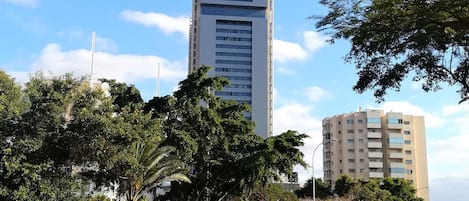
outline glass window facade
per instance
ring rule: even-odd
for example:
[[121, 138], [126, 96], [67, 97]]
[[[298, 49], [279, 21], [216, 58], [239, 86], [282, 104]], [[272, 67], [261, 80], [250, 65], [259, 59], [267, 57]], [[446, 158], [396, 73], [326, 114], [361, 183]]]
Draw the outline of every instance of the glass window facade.
[[393, 173], [406, 173], [406, 172], [405, 168], [390, 168], [390, 172]]
[[392, 144], [404, 144], [404, 139], [402, 138], [389, 138], [389, 143]]
[[370, 123], [377, 123], [377, 124], [381, 123], [381, 119], [379, 118], [367, 118], [367, 122]]
[[265, 8], [261, 7], [247, 6], [229, 5], [211, 4], [202, 4], [201, 12], [205, 15], [213, 15], [230, 16], [251, 17], [265, 17], [266, 13], [266, 12]]

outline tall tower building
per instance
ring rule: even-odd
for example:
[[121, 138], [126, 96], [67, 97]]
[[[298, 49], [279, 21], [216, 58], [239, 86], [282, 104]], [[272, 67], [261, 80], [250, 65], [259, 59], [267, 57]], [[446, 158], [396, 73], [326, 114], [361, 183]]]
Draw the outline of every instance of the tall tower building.
[[233, 100], [249, 104], [253, 111], [245, 114], [246, 118], [253, 120], [256, 124], [256, 133], [261, 136], [266, 137], [270, 136], [272, 131], [272, 61], [272, 0], [194, 0], [189, 42], [189, 73], [202, 65], [212, 66], [210, 76], [221, 76], [230, 80], [230, 85], [223, 90], [214, 93], [225, 100]]
[[405, 115], [399, 112], [389, 112], [385, 114], [383, 110], [367, 110], [333, 116], [322, 121], [323, 129], [323, 139], [324, 145], [323, 150], [324, 180], [333, 186], [340, 174], [347, 174], [354, 178], [361, 178], [367, 180], [371, 178], [382, 178], [386, 177], [399, 178], [404, 178], [411, 181], [417, 190], [417, 195], [429, 201], [429, 188], [427, 167], [425, 131], [424, 117], [420, 116]]

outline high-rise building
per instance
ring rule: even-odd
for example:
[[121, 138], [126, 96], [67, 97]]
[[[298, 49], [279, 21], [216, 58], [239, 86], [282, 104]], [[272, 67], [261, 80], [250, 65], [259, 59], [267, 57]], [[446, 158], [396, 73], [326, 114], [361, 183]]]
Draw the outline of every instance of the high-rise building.
[[230, 85], [223, 90], [214, 93], [225, 100], [233, 100], [249, 104], [253, 111], [245, 114], [246, 118], [253, 120], [256, 124], [256, 133], [261, 136], [266, 137], [270, 136], [272, 131], [272, 61], [272, 0], [194, 0], [189, 42], [189, 73], [202, 65], [212, 66], [210, 76], [221, 76], [230, 80]]
[[405, 115], [399, 112], [389, 112], [385, 113], [381, 110], [368, 110], [342, 114], [327, 118], [322, 121], [323, 131], [323, 160], [324, 180], [333, 186], [340, 174], [347, 174], [354, 178], [360, 178], [365, 179], [390, 177], [395, 178], [404, 178], [411, 181], [417, 190], [417, 195], [429, 201], [429, 196], [426, 149], [424, 116], [419, 116]]

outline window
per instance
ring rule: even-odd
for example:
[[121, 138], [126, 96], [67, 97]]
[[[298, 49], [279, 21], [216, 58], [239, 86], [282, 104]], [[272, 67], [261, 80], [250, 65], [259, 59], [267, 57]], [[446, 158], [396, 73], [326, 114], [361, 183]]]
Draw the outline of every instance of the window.
[[412, 154], [412, 151], [410, 150], [405, 150], [405, 154]]
[[410, 135], [411, 132], [406, 130], [404, 132], [405, 135]]
[[[213, 4], [202, 4], [202, 14], [207, 15], [215, 15], [232, 16], [253, 17], [264, 17], [265, 15], [265, 8], [260, 7], [246, 6], [227, 5]], [[222, 21], [217, 19], [217, 23], [218, 25], [218, 21]]]
[[389, 143], [392, 144], [404, 144], [404, 142], [403, 138], [389, 138]]
[[347, 142], [349, 144], [353, 144], [354, 143], [354, 139], [348, 139]]
[[405, 140], [405, 144], [411, 144], [411, 140]]
[[220, 44], [216, 44], [216, 48], [222, 48], [237, 49], [252, 49], [252, 46], [248, 45], [236, 45]]
[[364, 139], [359, 139], [359, 143], [364, 143]]
[[365, 152], [364, 151], [364, 149], [360, 148], [359, 151], [361, 153]]
[[348, 149], [348, 153], [354, 153], [354, 149]]
[[364, 159], [360, 159], [360, 163], [364, 163]]
[[413, 170], [411, 169], [406, 169], [406, 173], [409, 174], [413, 174]]
[[216, 60], [215, 63], [218, 64], [234, 64], [247, 65], [251, 65], [252, 63], [251, 61], [247, 61], [233, 60]]
[[228, 79], [229, 80], [239, 80], [250, 81], [251, 79], [251, 77], [237, 76], [222, 76]]
[[222, 36], [216, 36], [216, 40], [232, 41], [238, 41], [251, 42], [252, 40], [252, 38], [242, 37], [238, 37]]
[[381, 122], [380, 118], [367, 118], [367, 122], [369, 123], [373, 123], [380, 124]]
[[404, 121], [404, 125], [409, 125], [410, 123], [410, 121]]
[[390, 172], [393, 173], [405, 173], [406, 172], [405, 168], [390, 168]]
[[251, 93], [245, 92], [231, 92], [221, 91], [217, 91], [216, 90], [215, 95], [220, 96], [251, 96]]
[[221, 33], [231, 33], [246, 34], [252, 34], [252, 31], [251, 30], [247, 30], [231, 29], [226, 29], [218, 28], [217, 27], [216, 32]]
[[402, 119], [390, 118], [389, 117], [387, 123], [390, 124], [402, 124]]
[[405, 160], [406, 164], [412, 164], [412, 160], [406, 160], [406, 162]]
[[355, 169], [349, 169], [349, 173], [355, 173]]
[[238, 72], [247, 73], [251, 73], [251, 69], [246, 69], [230, 68], [215, 68], [215, 71], [220, 72]]
[[350, 129], [346, 131], [348, 132], [346, 133], [354, 133], [354, 131]]
[[250, 57], [253, 55], [250, 53], [244, 53], [228, 52], [216, 52], [216, 56], [223, 56], [238, 57]]
[[349, 119], [345, 122], [347, 122], [347, 124], [353, 124], [354, 122], [354, 120], [353, 119]]
[[359, 123], [363, 123], [363, 121], [364, 120], [360, 119], [356, 121]]
[[351, 163], [355, 163], [355, 159], [348, 159], [348, 162]]
[[358, 133], [363, 133], [363, 129], [358, 129]]
[[362, 168], [361, 168], [360, 171], [360, 173], [362, 173], [366, 170]]

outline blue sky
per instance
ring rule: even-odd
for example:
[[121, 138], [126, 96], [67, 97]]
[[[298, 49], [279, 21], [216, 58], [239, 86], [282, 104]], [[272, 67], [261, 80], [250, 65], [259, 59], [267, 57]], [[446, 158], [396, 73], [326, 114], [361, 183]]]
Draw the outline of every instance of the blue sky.
[[[157, 64], [161, 63], [161, 95], [169, 94], [176, 89], [176, 84], [187, 75], [187, 39], [191, 5], [191, 0], [88, 1], [68, 0], [0, 0], [0, 22], [1, 26], [0, 49], [0, 69], [15, 77], [18, 82], [23, 82], [28, 79], [28, 75], [39, 70], [47, 73], [58, 74], [72, 71], [77, 75], [89, 74], [91, 55], [91, 32], [96, 31], [95, 77], [108, 77], [135, 84], [141, 91], [145, 99], [149, 99], [156, 94]], [[321, 120], [332, 115], [355, 111], [359, 108], [376, 108], [426, 116], [427, 145], [431, 199], [436, 200], [467, 200], [464, 190], [469, 188], [469, 147], [464, 143], [469, 141], [469, 104], [457, 105], [459, 99], [455, 88], [447, 88], [435, 93], [425, 93], [420, 90], [419, 84], [406, 79], [400, 92], [389, 92], [384, 103], [377, 104], [371, 92], [357, 94], [351, 90], [357, 79], [354, 65], [344, 63], [343, 58], [349, 48], [348, 41], [339, 41], [332, 45], [324, 43], [326, 36], [315, 31], [312, 20], [307, 19], [308, 16], [324, 14], [326, 10], [314, 0], [297, 0], [293, 1], [277, 0], [275, 4], [274, 53], [275, 92], [274, 129], [276, 134], [291, 129], [306, 133], [311, 136], [302, 149], [309, 164], [313, 147], [321, 142]], [[321, 155], [319, 151], [316, 156], [316, 175], [322, 175]], [[301, 182], [311, 176], [311, 171], [298, 168]]]

